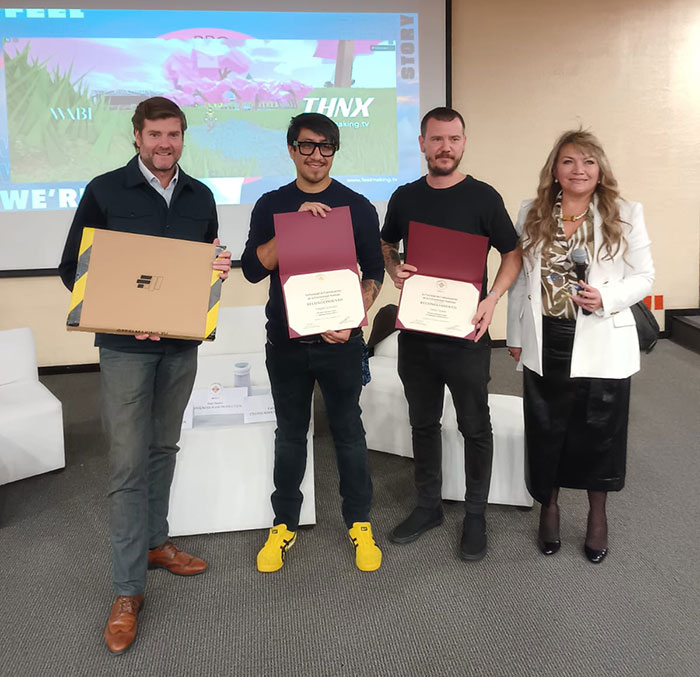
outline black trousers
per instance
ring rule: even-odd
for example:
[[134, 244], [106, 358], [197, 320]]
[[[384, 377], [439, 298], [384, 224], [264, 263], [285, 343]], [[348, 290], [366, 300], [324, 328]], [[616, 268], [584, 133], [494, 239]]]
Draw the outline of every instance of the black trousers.
[[306, 470], [307, 450], [307, 438], [314, 385], [317, 380], [323, 396], [329, 424], [334, 441], [339, 475], [339, 489], [342, 499], [342, 514], [346, 525], [349, 529], [354, 522], [368, 522], [372, 495], [372, 490], [364, 428], [361, 421], [359, 398], [361, 390], [363, 347], [362, 338], [357, 336], [342, 344], [288, 342], [282, 346], [266, 345], [266, 364], [270, 379], [277, 420], [274, 455], [274, 480], [275, 490], [271, 498], [276, 524], [284, 523], [292, 532], [297, 529], [303, 497], [300, 488]]
[[614, 491], [622, 489], [625, 481], [627, 436], [630, 393], [630, 379], [570, 378], [571, 358], [575, 329], [575, 320], [549, 318], [545, 316], [543, 320], [543, 377], [525, 367], [524, 374], [525, 466], [526, 483], [531, 494], [538, 502], [548, 505], [553, 487], [574, 488], [601, 491]]
[[442, 469], [441, 423], [445, 385], [449, 388], [454, 402], [458, 427], [464, 438], [466, 485], [465, 499], [467, 512], [483, 513], [488, 495], [492, 469], [493, 445], [487, 386], [489, 380], [491, 347], [487, 337], [482, 338], [483, 344], [470, 341], [451, 341], [431, 335], [402, 332], [399, 338], [398, 370], [408, 403], [415, 465], [415, 480], [419, 506], [433, 509], [441, 506]]

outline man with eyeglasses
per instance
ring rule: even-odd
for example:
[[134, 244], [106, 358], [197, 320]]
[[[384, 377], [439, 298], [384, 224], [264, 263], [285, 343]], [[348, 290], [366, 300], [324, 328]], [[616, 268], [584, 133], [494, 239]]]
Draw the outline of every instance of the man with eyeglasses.
[[357, 257], [362, 273], [362, 290], [365, 310], [371, 306], [380, 290], [384, 272], [377, 212], [368, 200], [329, 176], [334, 157], [339, 148], [339, 129], [332, 119], [317, 113], [303, 113], [292, 118], [287, 133], [288, 153], [296, 168], [296, 180], [262, 196], [253, 208], [248, 239], [242, 257], [243, 274], [250, 282], [256, 283], [270, 276], [269, 299], [266, 307], [267, 325], [266, 363], [270, 379], [277, 420], [274, 461], [274, 491], [271, 498], [275, 517], [266, 542], [257, 557], [257, 569], [262, 572], [273, 572], [282, 568], [287, 551], [295, 543], [303, 497], [300, 488], [306, 469], [307, 436], [314, 383], [319, 383], [335, 445], [342, 501], [342, 515], [355, 549], [355, 564], [362, 571], [373, 571], [381, 566], [381, 552], [373, 538], [369, 515], [372, 491], [365, 435], [360, 416], [359, 398], [362, 386], [363, 339], [360, 329], [329, 331], [319, 335], [290, 339], [278, 267], [273, 214], [307, 210], [322, 219], [331, 208], [345, 206], [350, 208]]

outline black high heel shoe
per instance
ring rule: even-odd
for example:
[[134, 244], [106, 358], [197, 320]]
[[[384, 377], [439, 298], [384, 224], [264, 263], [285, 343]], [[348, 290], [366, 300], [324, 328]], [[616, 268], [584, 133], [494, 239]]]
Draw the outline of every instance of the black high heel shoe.
[[[561, 541], [559, 537], [559, 508], [555, 501], [547, 506], [542, 505], [540, 512], [539, 525], [537, 539], [537, 543], [540, 550], [545, 556], [549, 556], [558, 552], [561, 547]], [[547, 540], [541, 535], [548, 532], [557, 534], [557, 538], [553, 540]], [[555, 515], [555, 524], [551, 518], [551, 515]]]
[[552, 555], [556, 553], [560, 550], [561, 544], [561, 540], [549, 541], [545, 541], [538, 536], [537, 542], [540, 550], [544, 555], [548, 556]]
[[607, 547], [600, 550], [594, 549], [589, 547], [588, 545], [584, 544], [584, 551], [587, 558], [591, 563], [598, 564], [604, 560], [607, 555], [609, 551]]

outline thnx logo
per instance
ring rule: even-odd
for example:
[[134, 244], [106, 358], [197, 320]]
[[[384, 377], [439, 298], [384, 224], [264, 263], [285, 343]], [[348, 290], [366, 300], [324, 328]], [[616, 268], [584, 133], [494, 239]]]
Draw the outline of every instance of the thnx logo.
[[155, 276], [142, 274], [136, 281], [137, 288], [142, 289], [149, 291], [154, 291], [159, 290], [162, 286], [163, 276]]
[[341, 117], [352, 118], [361, 116], [366, 118], [370, 116], [369, 108], [374, 101], [376, 97], [369, 97], [365, 99], [358, 97], [352, 97], [348, 99], [341, 97], [307, 97], [303, 99], [306, 103], [304, 112], [315, 112], [323, 114], [329, 117]]

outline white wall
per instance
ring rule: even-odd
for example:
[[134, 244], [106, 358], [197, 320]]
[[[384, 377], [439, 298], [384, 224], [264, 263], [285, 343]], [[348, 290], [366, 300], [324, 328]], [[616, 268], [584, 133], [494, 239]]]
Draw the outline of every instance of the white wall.
[[[657, 273], [653, 294], [663, 295], [666, 308], [698, 307], [700, 243], [700, 6], [697, 0], [589, 0], [584, 3], [568, 3], [557, 0], [481, 0], [453, 0], [453, 105], [466, 116], [468, 143], [461, 169], [492, 184], [501, 192], [514, 219], [521, 200], [535, 195], [539, 172], [555, 140], [562, 131], [581, 125], [595, 133], [603, 143], [625, 198], [643, 202]], [[503, 338], [505, 315], [502, 302], [491, 334]], [[662, 328], [663, 312], [656, 312]]]

